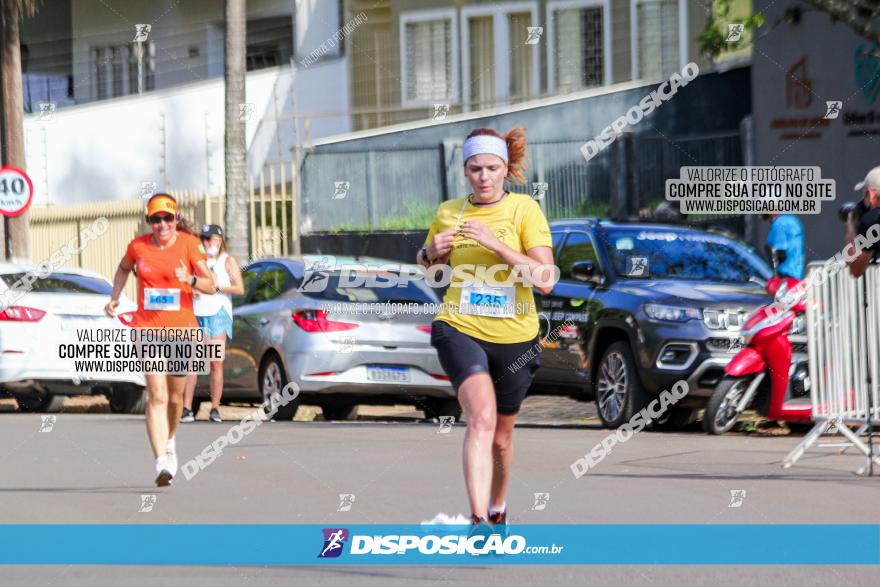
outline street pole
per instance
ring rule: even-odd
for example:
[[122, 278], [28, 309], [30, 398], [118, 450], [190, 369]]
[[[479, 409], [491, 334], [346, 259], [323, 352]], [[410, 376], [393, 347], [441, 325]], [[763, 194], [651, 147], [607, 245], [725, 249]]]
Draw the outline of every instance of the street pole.
[[[25, 159], [23, 133], [23, 97], [21, 73], [20, 34], [20, 23], [21, 15], [18, 2], [6, 0], [0, 2], [0, 144], [0, 157], [3, 165], [11, 165], [25, 170]], [[4, 246], [0, 248], [3, 260], [26, 261], [30, 260], [29, 226], [29, 212], [25, 211], [21, 216], [5, 218], [2, 234]]]

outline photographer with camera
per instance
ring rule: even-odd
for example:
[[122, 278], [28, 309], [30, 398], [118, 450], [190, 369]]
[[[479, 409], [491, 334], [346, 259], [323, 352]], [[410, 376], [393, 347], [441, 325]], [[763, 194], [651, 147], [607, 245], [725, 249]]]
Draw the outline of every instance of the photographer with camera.
[[[870, 170], [863, 181], [855, 185], [855, 190], [860, 192], [864, 190], [864, 199], [856, 203], [847, 203], [840, 207], [839, 216], [848, 223], [846, 234], [847, 247], [854, 245], [856, 235], [864, 236], [870, 227], [880, 222], [880, 165]], [[863, 275], [867, 269], [868, 265], [880, 255], [880, 243], [876, 243], [869, 248], [861, 251], [854, 259], [847, 261], [851, 275], [857, 278]]]

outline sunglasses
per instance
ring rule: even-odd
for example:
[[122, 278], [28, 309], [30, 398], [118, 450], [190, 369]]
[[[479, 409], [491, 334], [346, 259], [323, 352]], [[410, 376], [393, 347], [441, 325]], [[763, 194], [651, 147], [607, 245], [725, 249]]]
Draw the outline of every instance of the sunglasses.
[[173, 215], [165, 214], [161, 214], [148, 217], [148, 221], [152, 224], [159, 224], [164, 221], [166, 224], [170, 224], [175, 221], [175, 217]]

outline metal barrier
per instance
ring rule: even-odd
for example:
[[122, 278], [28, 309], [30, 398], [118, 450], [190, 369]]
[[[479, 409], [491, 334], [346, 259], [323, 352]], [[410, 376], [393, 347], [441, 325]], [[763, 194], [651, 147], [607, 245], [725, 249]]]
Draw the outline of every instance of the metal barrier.
[[[813, 428], [786, 458], [783, 467], [790, 468], [823, 434], [837, 432], [847, 439], [842, 443], [823, 443], [817, 446], [843, 446], [841, 453], [853, 446], [869, 458], [872, 451], [870, 433], [866, 442], [862, 437], [874, 426], [880, 426], [880, 398], [877, 393], [880, 375], [880, 265], [871, 265], [863, 277], [854, 280], [845, 266], [836, 270], [820, 270], [824, 263], [810, 263], [807, 276], [807, 317], [808, 351]], [[874, 462], [880, 466], [880, 454], [874, 454]], [[859, 426], [855, 432], [850, 426]]]

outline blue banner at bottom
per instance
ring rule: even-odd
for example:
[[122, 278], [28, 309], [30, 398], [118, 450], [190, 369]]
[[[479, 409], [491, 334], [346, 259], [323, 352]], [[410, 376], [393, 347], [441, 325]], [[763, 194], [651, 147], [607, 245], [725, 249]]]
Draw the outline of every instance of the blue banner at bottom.
[[226, 565], [403, 564], [413, 565], [512, 564], [570, 565], [599, 564], [880, 564], [880, 525], [510, 525], [504, 531], [464, 526], [384, 525], [101, 525], [0, 525], [0, 564]]

